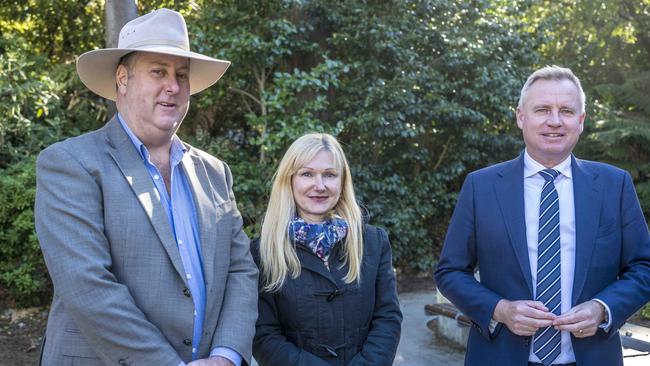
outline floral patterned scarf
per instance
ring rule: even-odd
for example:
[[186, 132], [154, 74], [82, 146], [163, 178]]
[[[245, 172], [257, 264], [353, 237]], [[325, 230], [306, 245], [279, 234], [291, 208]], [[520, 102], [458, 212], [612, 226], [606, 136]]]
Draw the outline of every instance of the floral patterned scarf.
[[346, 236], [348, 227], [346, 221], [339, 217], [334, 217], [318, 224], [312, 224], [308, 223], [300, 217], [296, 217], [289, 222], [288, 232], [289, 238], [293, 244], [302, 244], [310, 248], [322, 261], [327, 261], [333, 247]]

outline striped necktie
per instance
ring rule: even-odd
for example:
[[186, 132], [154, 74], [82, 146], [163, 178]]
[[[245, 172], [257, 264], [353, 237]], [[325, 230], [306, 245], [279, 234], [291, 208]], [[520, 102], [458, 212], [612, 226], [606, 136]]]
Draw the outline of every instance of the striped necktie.
[[[560, 251], [560, 231], [559, 208], [559, 199], [554, 183], [555, 178], [561, 173], [555, 169], [546, 169], [539, 172], [545, 180], [540, 199], [540, 206], [538, 240], [537, 277], [536, 292], [536, 300], [542, 302], [552, 313], [559, 315], [561, 310]], [[533, 345], [533, 351], [545, 366], [550, 365], [560, 354], [561, 333], [552, 327], [540, 328], [534, 336]]]

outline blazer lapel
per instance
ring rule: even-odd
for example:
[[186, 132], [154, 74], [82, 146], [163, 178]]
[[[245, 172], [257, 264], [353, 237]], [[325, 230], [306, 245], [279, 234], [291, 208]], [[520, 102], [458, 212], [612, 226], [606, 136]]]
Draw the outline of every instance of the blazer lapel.
[[215, 207], [216, 198], [213, 195], [211, 185], [205, 169], [199, 157], [193, 154], [190, 146], [181, 163], [191, 188], [197, 213], [197, 218], [199, 229], [199, 236], [203, 267], [204, 277], [206, 284], [206, 293], [208, 297], [212, 283], [213, 273], [215, 269], [215, 259], [217, 246], [216, 242], [218, 219]]
[[108, 151], [121, 171], [144, 210], [167, 253], [174, 267], [180, 276], [184, 278], [184, 270], [178, 249], [166, 214], [159, 195], [152, 182], [149, 174], [144, 165], [141, 157], [126, 133], [122, 128], [116, 116], [105, 125], [107, 142], [109, 147]]
[[575, 229], [576, 233], [575, 244], [576, 247], [574, 273], [574, 279], [572, 295], [572, 306], [575, 305], [584, 286], [594, 247], [599, 221], [599, 214], [601, 207], [603, 196], [600, 182], [597, 174], [586, 169], [579, 160], [572, 156], [572, 166], [575, 212]]
[[503, 169], [499, 172], [499, 178], [495, 181], [494, 186], [498, 203], [506, 225], [510, 241], [512, 245], [522, 272], [531, 295], [533, 294], [532, 280], [528, 252], [528, 248], [526, 236], [525, 213], [523, 185], [523, 152], [518, 158], [506, 164]]

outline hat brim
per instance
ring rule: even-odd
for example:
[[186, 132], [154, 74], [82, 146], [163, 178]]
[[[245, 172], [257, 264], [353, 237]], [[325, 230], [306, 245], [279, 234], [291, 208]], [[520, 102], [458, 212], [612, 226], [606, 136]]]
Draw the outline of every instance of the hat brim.
[[131, 52], [148, 52], [175, 56], [186, 57], [190, 60], [190, 95], [196, 94], [209, 87], [218, 81], [230, 65], [230, 61], [216, 59], [189, 51], [185, 51], [178, 48], [156, 46], [149, 49], [145, 47], [133, 48], [112, 48], [95, 50], [87, 52], [78, 57], [76, 64], [78, 75], [86, 87], [97, 94], [112, 101], [116, 101], [116, 87], [115, 72], [120, 58]]

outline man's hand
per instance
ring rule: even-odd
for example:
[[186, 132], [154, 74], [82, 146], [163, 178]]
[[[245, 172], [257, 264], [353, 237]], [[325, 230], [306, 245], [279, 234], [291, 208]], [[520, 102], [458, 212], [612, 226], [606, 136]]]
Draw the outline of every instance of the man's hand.
[[218, 356], [217, 357], [213, 357], [209, 358], [196, 360], [188, 364], [187, 366], [234, 366], [234, 365], [231, 361], [226, 358]]
[[498, 302], [493, 315], [493, 319], [506, 325], [512, 333], [522, 336], [533, 336], [539, 328], [547, 327], [552, 325], [557, 316], [549, 311], [542, 302], [529, 300], [511, 301], [503, 299]]
[[591, 300], [578, 305], [556, 318], [553, 322], [554, 327], [561, 331], [570, 331], [575, 337], [582, 338], [592, 336], [597, 332], [599, 326], [604, 320], [606, 311], [603, 305], [597, 301]]

